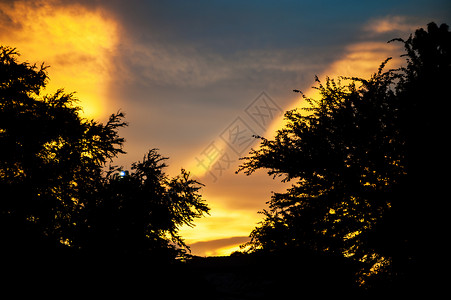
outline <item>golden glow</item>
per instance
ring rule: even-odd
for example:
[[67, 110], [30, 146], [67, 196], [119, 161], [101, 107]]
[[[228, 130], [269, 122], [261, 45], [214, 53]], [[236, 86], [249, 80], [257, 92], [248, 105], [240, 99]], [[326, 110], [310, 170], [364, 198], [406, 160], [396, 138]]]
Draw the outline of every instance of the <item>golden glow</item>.
[[240, 245], [243, 243], [238, 243], [238, 244], [221, 248], [215, 249], [210, 250], [205, 252], [205, 256], [227, 256], [236, 251], [240, 251]]
[[77, 92], [76, 97], [80, 99], [79, 105], [83, 108], [84, 117], [97, 118], [102, 115], [107, 104], [107, 92], [111, 69], [110, 62], [118, 40], [118, 32], [116, 23], [100, 11], [91, 11], [80, 5], [74, 4], [63, 6], [56, 1], [36, 1], [31, 4], [27, 1], [15, 1], [14, 5], [0, 4], [0, 9], [10, 20], [0, 23], [0, 37], [3, 45], [17, 48], [22, 56], [21, 60], [39, 64], [43, 62], [51, 67], [48, 70], [50, 78], [46, 93], [53, 93], [59, 88], [64, 88], [66, 92]]
[[219, 203], [227, 203], [227, 199], [218, 199], [218, 197], [204, 197], [208, 199], [211, 210], [208, 217], [196, 220], [195, 227], [185, 226], [181, 228], [180, 233], [186, 240], [188, 244], [200, 241], [212, 240], [216, 239], [227, 238], [235, 236], [248, 236], [250, 232], [255, 225], [262, 217], [256, 213], [250, 213], [246, 211], [234, 210], [230, 210], [221, 206]]
[[354, 238], [362, 233], [362, 231], [360, 230], [356, 230], [358, 231], [351, 232], [346, 234], [343, 238], [345, 240], [353, 239]]
[[62, 238], [60, 238], [59, 242], [63, 245], [70, 247], [71, 245], [71, 240], [67, 238], [66, 239]]
[[339, 76], [358, 77], [368, 78], [374, 73], [376, 72], [380, 64], [388, 57], [393, 57], [393, 59], [386, 68], [387, 70], [392, 67], [401, 65], [401, 60], [397, 52], [399, 51], [399, 44], [380, 42], [364, 42], [356, 44], [350, 45], [342, 58], [331, 65], [329, 69], [320, 76], [320, 79], [328, 76], [331, 78], [335, 78]]
[[52, 161], [57, 157], [57, 153], [64, 145], [64, 141], [61, 137], [56, 141], [46, 142], [46, 143], [42, 145], [42, 151], [38, 153], [38, 157], [40, 157], [44, 162], [48, 163]]
[[[195, 224], [196, 226], [192, 228], [187, 226], [182, 227], [179, 232], [188, 245], [198, 242], [210, 241], [240, 236], [240, 237], [247, 236], [261, 219], [261, 215], [259, 215], [255, 212], [251, 212], [239, 210], [231, 210], [221, 206], [220, 203], [227, 203], [227, 199], [218, 199], [218, 197], [209, 197], [205, 195], [211, 209], [210, 216], [196, 220]], [[228, 255], [235, 251], [239, 250], [239, 246], [242, 242], [219, 248], [214, 247], [202, 253], [192, 253], [198, 255], [215, 256]]]
[[385, 257], [375, 253], [374, 253], [367, 255], [363, 256], [360, 260], [362, 262], [367, 262], [369, 261], [373, 263], [372, 267], [367, 271], [369, 272], [362, 272], [358, 280], [359, 285], [361, 286], [365, 285], [367, 279], [383, 271], [388, 268], [392, 265], [392, 259]]

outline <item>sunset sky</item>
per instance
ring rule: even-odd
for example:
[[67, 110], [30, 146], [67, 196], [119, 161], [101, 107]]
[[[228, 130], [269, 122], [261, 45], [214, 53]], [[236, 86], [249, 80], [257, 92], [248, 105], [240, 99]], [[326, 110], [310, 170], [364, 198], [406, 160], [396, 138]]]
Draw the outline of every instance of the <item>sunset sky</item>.
[[257, 211], [264, 209], [273, 191], [283, 191], [286, 186], [261, 171], [251, 176], [236, 173], [240, 158], [259, 144], [251, 135], [256, 134], [271, 137], [283, 124], [283, 111], [304, 105], [299, 95], [291, 91], [298, 89], [313, 97], [314, 77], [367, 76], [374, 72], [386, 57], [394, 57], [389, 67], [398, 67], [404, 61], [398, 57], [403, 49], [400, 43], [386, 44], [388, 40], [398, 37], [407, 38], [414, 30], [431, 22], [451, 24], [451, 4], [450, 0], [306, 1], [161, 1], [78, 0], [10, 1], [0, 0], [0, 45], [17, 47], [23, 61], [50, 64], [48, 93], [63, 87], [67, 93], [75, 91], [86, 117], [105, 121], [110, 114], [120, 110], [125, 113], [129, 126], [119, 132], [126, 139], [125, 154], [117, 158], [113, 163], [129, 169], [132, 162], [141, 160], [149, 148], [159, 148], [161, 154], [170, 158], [168, 173], [175, 176], [184, 168], [205, 185], [201, 192], [211, 208], [211, 215], [196, 222], [196, 228], [182, 228], [182, 234], [196, 255], [222, 255], [238, 249], [261, 218]]

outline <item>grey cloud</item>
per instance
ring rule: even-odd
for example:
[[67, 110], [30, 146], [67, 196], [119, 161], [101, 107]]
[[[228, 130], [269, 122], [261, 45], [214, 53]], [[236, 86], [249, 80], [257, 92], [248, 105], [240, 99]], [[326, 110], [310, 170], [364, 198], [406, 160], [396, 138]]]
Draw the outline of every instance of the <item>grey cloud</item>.
[[282, 79], [285, 73], [294, 77], [296, 73], [310, 73], [311, 78], [325, 66], [331, 63], [340, 52], [336, 51], [327, 55], [326, 59], [315, 54], [315, 49], [302, 50], [280, 49], [262, 51], [258, 50], [238, 53], [227, 56], [212, 52], [203, 52], [193, 47], [163, 47], [156, 45], [145, 47], [136, 46], [132, 48], [123, 47], [119, 53], [127, 53], [123, 58], [122, 62], [125, 76], [129, 76], [124, 80], [141, 81], [145, 86], [153, 83], [161, 86], [182, 87], [190, 86], [195, 87], [205, 87], [219, 82], [253, 80], [261, 82], [267, 82], [275, 78]]

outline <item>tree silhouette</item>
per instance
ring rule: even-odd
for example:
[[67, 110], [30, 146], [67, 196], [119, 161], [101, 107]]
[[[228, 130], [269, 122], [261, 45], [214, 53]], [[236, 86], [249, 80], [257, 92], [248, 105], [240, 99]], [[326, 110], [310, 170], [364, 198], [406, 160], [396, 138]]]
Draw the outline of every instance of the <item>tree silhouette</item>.
[[198, 182], [189, 178], [189, 173], [182, 169], [181, 174], [173, 178], [169, 178], [163, 170], [167, 165], [163, 162], [168, 159], [159, 155], [156, 149], [151, 149], [141, 162], [133, 163], [131, 173], [114, 168], [109, 171], [103, 181], [104, 185], [100, 194], [99, 201], [87, 209], [87, 230], [89, 238], [86, 245], [81, 246], [90, 250], [119, 255], [155, 255], [160, 258], [164, 256], [170, 259], [185, 252], [186, 245], [183, 240], [178, 234], [178, 228], [182, 225], [194, 226], [193, 219], [201, 217], [210, 211], [198, 192], [202, 185]]
[[78, 212], [85, 204], [86, 195], [95, 191], [104, 163], [122, 152], [121, 148], [124, 140], [117, 135], [117, 129], [125, 125], [121, 120], [123, 116], [121, 113], [112, 115], [106, 125], [80, 117], [80, 108], [75, 106], [76, 100], [73, 94], [65, 94], [61, 89], [53, 95], [39, 96], [48, 81], [45, 65], [38, 66], [18, 62], [16, 49], [0, 47], [0, 72], [1, 76], [0, 95], [1, 102], [0, 111], [0, 170], [2, 230], [3, 238], [11, 240], [7, 244], [23, 249], [43, 246], [42, 241], [53, 244], [66, 243], [71, 240], [71, 234]]
[[201, 185], [189, 178], [189, 173], [183, 170], [180, 176], [170, 179], [163, 172], [165, 158], [161, 157], [155, 150], [151, 150], [141, 163], [135, 163], [132, 167], [133, 172], [126, 176], [118, 176], [118, 168], [104, 172], [106, 164], [123, 151], [124, 139], [118, 135], [118, 129], [126, 125], [123, 113], [112, 114], [106, 124], [82, 118], [74, 94], [67, 94], [61, 89], [54, 94], [41, 96], [48, 80], [47, 67], [18, 62], [16, 49], [0, 46], [0, 238], [5, 250], [9, 250], [10, 255], [27, 254], [51, 255], [57, 253], [79, 252], [84, 254], [101, 253], [142, 254], [151, 250], [156, 254], [159, 248], [166, 257], [170, 251], [173, 257], [180, 252], [176, 248], [186, 246], [176, 231], [181, 224], [193, 225], [193, 219], [200, 217], [209, 210], [198, 192]]
[[[443, 149], [446, 118], [443, 111], [437, 111], [437, 105], [449, 107], [449, 92], [446, 86], [451, 80], [451, 70], [450, 33], [446, 24], [439, 26], [431, 22], [427, 31], [419, 28], [407, 41], [396, 39], [404, 43], [406, 49], [407, 67], [384, 71], [387, 59], [371, 78], [342, 78], [335, 80], [327, 78], [324, 85], [317, 78], [320, 100], [303, 97], [311, 106], [302, 110], [296, 109], [286, 112], [286, 127], [278, 131], [273, 141], [263, 138], [259, 149], [251, 151], [238, 170], [249, 175], [259, 169], [268, 169], [268, 174], [295, 183], [284, 193], [275, 193], [269, 202], [271, 210], [264, 210], [265, 219], [251, 232], [251, 240], [247, 245], [252, 252], [259, 249], [274, 251], [289, 248], [309, 248], [321, 253], [330, 253], [344, 256], [363, 264], [359, 279], [361, 283], [370, 282], [377, 287], [377, 274], [386, 276], [408, 273], [424, 254], [424, 250], [432, 245], [425, 241], [424, 236], [442, 228], [433, 221], [441, 207], [439, 192], [443, 190], [443, 178], [439, 171], [444, 154]], [[431, 234], [426, 240], [432, 239]]]

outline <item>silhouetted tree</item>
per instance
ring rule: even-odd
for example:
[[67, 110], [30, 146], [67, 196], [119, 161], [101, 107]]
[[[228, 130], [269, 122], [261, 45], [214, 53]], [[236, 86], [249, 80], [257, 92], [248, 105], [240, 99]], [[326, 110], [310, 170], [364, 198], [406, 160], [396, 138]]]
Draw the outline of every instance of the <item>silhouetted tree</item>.
[[209, 208], [198, 192], [203, 185], [189, 177], [189, 173], [182, 169], [181, 174], [173, 178], [169, 178], [163, 171], [167, 165], [163, 162], [168, 159], [160, 155], [155, 148], [147, 153], [142, 162], [134, 163], [130, 173], [113, 167], [104, 179], [104, 186], [99, 198], [99, 202], [88, 208], [87, 229], [89, 238], [83, 247], [116, 255], [125, 255], [132, 254], [151, 255], [157, 253], [157, 257], [165, 256], [171, 258], [184, 253], [187, 247], [183, 240], [178, 234], [178, 228], [183, 225], [193, 226], [193, 220], [200, 217], [209, 212]]
[[450, 95], [447, 85], [451, 80], [451, 40], [447, 25], [438, 26], [431, 22], [427, 31], [420, 29], [406, 41], [399, 39], [406, 47], [407, 67], [396, 70], [384, 71], [386, 60], [370, 79], [356, 78], [326, 79], [325, 85], [319, 82], [320, 100], [303, 97], [311, 106], [302, 110], [296, 109], [286, 112], [286, 127], [278, 131], [273, 141], [260, 137], [262, 141], [259, 150], [252, 150], [239, 169], [249, 175], [259, 169], [268, 169], [268, 174], [295, 183], [284, 193], [275, 193], [269, 202], [270, 210], [263, 211], [265, 218], [251, 234], [251, 241], [247, 245], [253, 251], [260, 249], [272, 251], [288, 248], [308, 248], [320, 252], [338, 254], [348, 257], [364, 265], [360, 275], [360, 282], [368, 281], [367, 277], [378, 273], [383, 275], [408, 273], [424, 254], [424, 250], [434, 244], [431, 240], [440, 237], [430, 233], [443, 228], [434, 221], [443, 205], [438, 192], [443, 190], [444, 183], [440, 168], [444, 154], [444, 137], [446, 133], [445, 115], [450, 111], [441, 109], [449, 106]]
[[45, 254], [74, 252], [88, 254], [95, 253], [142, 254], [153, 249], [153, 253], [168, 256], [168, 252], [178, 254], [176, 247], [186, 247], [176, 230], [183, 224], [193, 225], [193, 219], [200, 217], [209, 210], [198, 192], [201, 185], [189, 178], [188, 172], [184, 171], [177, 177], [170, 179], [163, 171], [165, 159], [154, 150], [149, 151], [143, 162], [135, 163], [132, 168], [132, 173], [125, 176], [118, 176], [118, 169], [104, 171], [106, 164], [123, 151], [124, 139], [118, 135], [118, 129], [126, 125], [122, 113], [112, 114], [106, 124], [83, 118], [80, 114], [81, 108], [76, 105], [76, 97], [59, 90], [54, 94], [41, 96], [48, 80], [47, 67], [18, 62], [16, 49], [0, 46], [0, 240], [5, 250], [12, 254]]
[[83, 119], [80, 115], [80, 108], [75, 105], [76, 100], [73, 94], [65, 94], [62, 89], [51, 95], [40, 96], [48, 80], [45, 66], [31, 65], [25, 62], [18, 63], [16, 49], [0, 47], [0, 156], [1, 228], [3, 241], [11, 247], [23, 250], [41, 247], [45, 244], [55, 246], [61, 243], [70, 243], [72, 229], [78, 221], [77, 214], [86, 205], [84, 201], [88, 195], [94, 192], [100, 180], [103, 165], [119, 153], [124, 153], [121, 149], [124, 140], [117, 135], [117, 129], [125, 125], [121, 120], [123, 115], [119, 113], [111, 116], [106, 125], [94, 121]]
[[397, 84], [400, 107], [398, 115], [405, 146], [406, 175], [396, 187], [396, 198], [389, 212], [370, 237], [370, 241], [378, 251], [393, 258], [393, 273], [405, 276], [417, 290], [419, 286], [434, 286], [440, 288], [441, 267], [447, 259], [447, 219], [448, 203], [444, 200], [447, 193], [448, 179], [447, 173], [450, 165], [447, 137], [450, 131], [449, 116], [451, 109], [451, 94], [448, 86], [451, 81], [451, 35], [448, 25], [443, 24], [439, 27], [434, 23], [429, 23], [426, 29], [419, 29], [406, 40], [394, 39], [403, 43], [406, 51], [407, 66], [401, 68], [402, 76]]

